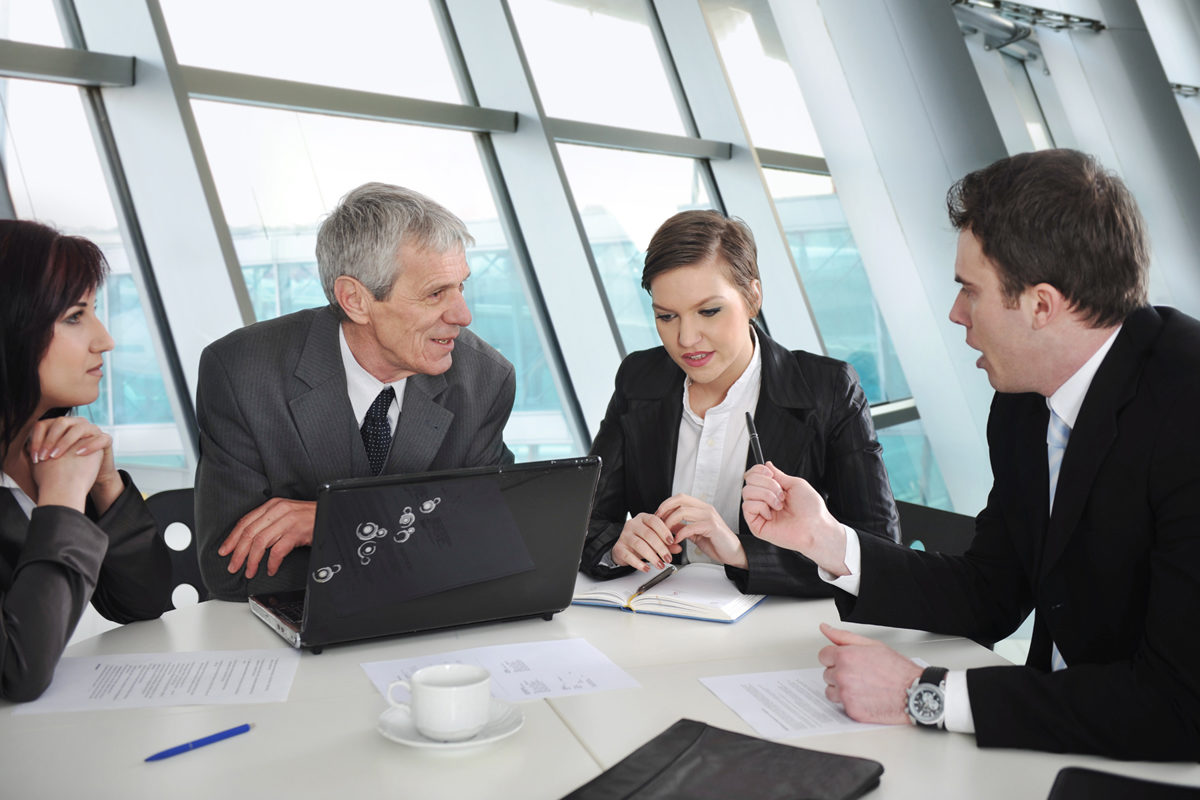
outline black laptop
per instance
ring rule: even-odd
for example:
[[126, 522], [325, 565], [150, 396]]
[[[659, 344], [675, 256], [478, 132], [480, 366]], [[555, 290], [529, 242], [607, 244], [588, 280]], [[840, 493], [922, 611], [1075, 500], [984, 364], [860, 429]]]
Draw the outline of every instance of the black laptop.
[[598, 456], [582, 458], [331, 482], [320, 487], [306, 590], [250, 596], [250, 609], [294, 647], [319, 651], [325, 645], [489, 621], [538, 616], [548, 619], [570, 604], [600, 467]]

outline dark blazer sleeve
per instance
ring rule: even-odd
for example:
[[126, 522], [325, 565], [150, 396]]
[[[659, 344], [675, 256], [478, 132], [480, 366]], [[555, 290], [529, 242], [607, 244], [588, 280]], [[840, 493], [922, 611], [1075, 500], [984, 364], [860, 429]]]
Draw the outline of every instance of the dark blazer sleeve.
[[156, 618], [170, 608], [173, 585], [172, 565], [167, 546], [139, 491], [126, 472], [121, 471], [126, 488], [105, 512], [94, 519], [95, 523], [108, 537], [107, 552], [102, 563], [95, 592], [91, 599], [93, 606], [107, 619], [120, 623]]
[[[767, 457], [786, 473], [807, 479], [824, 497], [833, 516], [862, 535], [899, 542], [899, 518], [866, 398], [852, 367], [846, 363], [801, 352], [789, 353], [781, 367], [768, 368], [770, 353], [764, 347], [764, 385], [756, 415], [761, 436], [773, 449]], [[815, 563], [794, 551], [776, 547], [753, 536], [742, 518], [738, 532], [747, 556], [748, 571], [726, 566], [727, 574], [744, 593], [826, 597], [834, 595], [833, 587], [817, 575]], [[811, 404], [789, 408], [775, 401], [772, 381], [801, 381], [809, 390]]]
[[601, 472], [598, 483], [581, 561], [581, 570], [592, 577], [602, 579], [615, 577], [632, 572], [630, 567], [609, 568], [600, 564], [601, 559], [608, 553], [618, 540], [630, 510], [630, 499], [626, 495], [625, 435], [619, 419], [627, 411], [628, 403], [623, 388], [626, 379], [625, 370], [619, 370], [615, 390], [589, 454], [601, 457]]
[[[231, 575], [227, 570], [228, 558], [217, 555], [218, 548], [240, 518], [269, 499], [270, 483], [258, 444], [238, 403], [235, 389], [218, 353], [209, 347], [201, 355], [197, 393], [197, 418], [200, 435], [201, 457], [197, 466], [195, 506], [197, 546], [200, 570], [207, 589], [213, 597], [225, 600], [244, 600], [250, 589], [243, 571]], [[265, 577], [265, 563], [260, 568]]]
[[[165, 610], [170, 596], [170, 563], [166, 547], [137, 491], [122, 472], [127, 487], [106, 513], [95, 522], [75, 510], [59, 506], [36, 507], [24, 532], [24, 543], [14, 563], [0, 565], [11, 578], [0, 597], [0, 696], [15, 701], [31, 701], [42, 694], [51, 681], [56, 665], [90, 597], [101, 614], [119, 623], [158, 617]], [[5, 531], [6, 536], [19, 535], [14, 531]]]

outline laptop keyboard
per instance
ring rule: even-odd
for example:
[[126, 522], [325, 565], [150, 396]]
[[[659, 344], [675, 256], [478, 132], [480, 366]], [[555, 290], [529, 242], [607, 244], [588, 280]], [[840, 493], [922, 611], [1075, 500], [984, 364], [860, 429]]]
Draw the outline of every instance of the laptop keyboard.
[[272, 610], [283, 619], [294, 624], [298, 629], [302, 622], [304, 610], [304, 600], [295, 600], [291, 601], [282, 602], [272, 606]]

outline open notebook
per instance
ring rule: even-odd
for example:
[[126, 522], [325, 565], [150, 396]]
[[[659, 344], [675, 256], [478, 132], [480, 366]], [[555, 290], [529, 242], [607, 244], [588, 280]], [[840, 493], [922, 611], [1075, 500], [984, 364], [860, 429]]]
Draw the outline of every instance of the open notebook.
[[763, 600], [765, 596], [742, 594], [726, 576], [724, 566], [707, 563], [693, 563], [680, 568], [676, 573], [642, 594], [634, 596], [639, 588], [657, 574], [656, 570], [649, 573], [636, 572], [611, 580], [599, 581], [581, 573], [577, 576], [573, 604], [613, 607], [629, 611], [729, 623], [736, 621]]

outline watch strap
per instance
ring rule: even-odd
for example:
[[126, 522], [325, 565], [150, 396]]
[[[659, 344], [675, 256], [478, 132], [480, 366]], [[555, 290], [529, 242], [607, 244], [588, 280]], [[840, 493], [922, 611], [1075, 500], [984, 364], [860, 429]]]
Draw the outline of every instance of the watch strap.
[[948, 668], [931, 666], [923, 671], [918, 682], [938, 686], [945, 691], [945, 680], [949, 671]]

